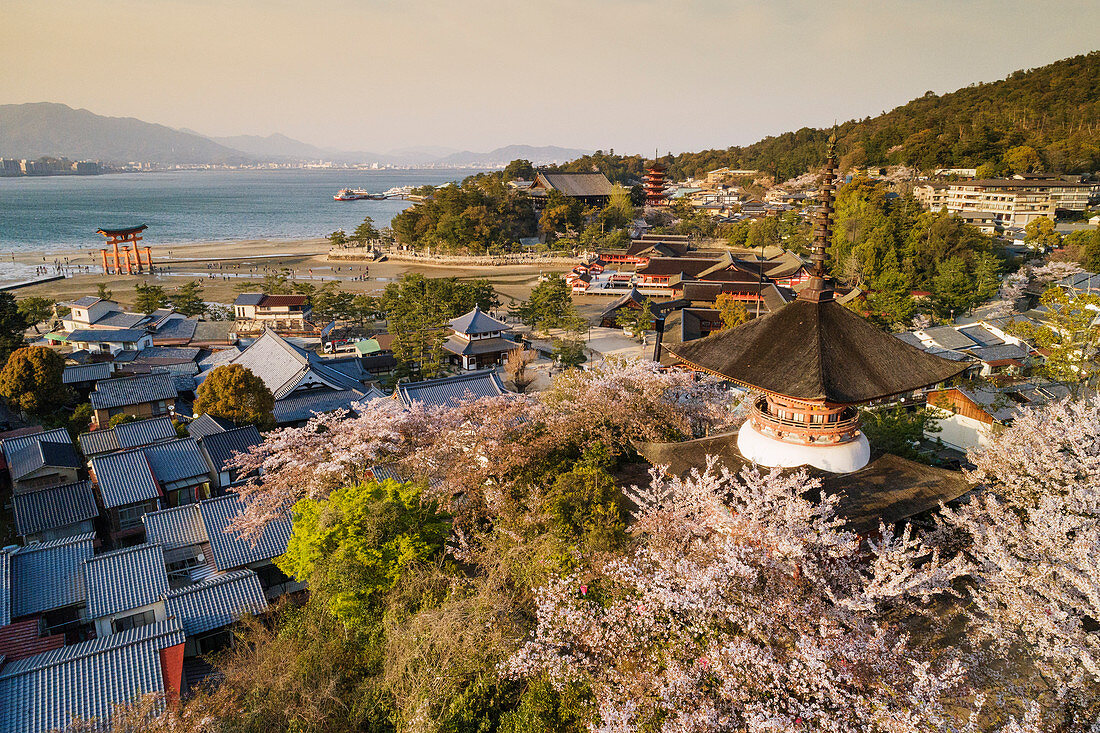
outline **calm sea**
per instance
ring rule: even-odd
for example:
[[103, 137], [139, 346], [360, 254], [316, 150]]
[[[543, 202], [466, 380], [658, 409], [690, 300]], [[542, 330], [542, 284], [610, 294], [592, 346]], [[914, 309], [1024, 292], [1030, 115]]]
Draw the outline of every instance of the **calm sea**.
[[350, 232], [369, 214], [380, 228], [409, 204], [401, 200], [336, 202], [331, 198], [341, 187], [360, 188], [380, 192], [395, 186], [437, 184], [460, 180], [474, 171], [456, 170], [341, 171], [313, 170], [245, 171], [192, 171], [29, 178], [0, 178], [0, 252], [27, 250], [61, 251], [101, 246], [97, 228], [129, 226], [142, 223], [149, 225], [144, 240], [153, 246], [162, 243], [256, 239], [295, 239], [325, 236], [338, 228]]

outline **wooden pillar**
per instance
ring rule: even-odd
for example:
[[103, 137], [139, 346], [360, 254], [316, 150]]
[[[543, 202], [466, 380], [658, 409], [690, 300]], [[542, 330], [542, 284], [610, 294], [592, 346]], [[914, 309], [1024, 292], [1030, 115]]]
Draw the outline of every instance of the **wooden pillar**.
[[132, 274], [131, 266], [130, 251], [130, 247], [127, 245], [122, 248], [123, 256], [125, 264], [124, 270], [126, 274]]
[[112, 237], [110, 242], [114, 247], [114, 260], [115, 270], [114, 274], [118, 275], [121, 274], [120, 258], [119, 243], [117, 237]]
[[108, 267], [107, 248], [101, 248], [103, 272], [105, 274], [109, 273]]
[[146, 264], [148, 268], [148, 271], [151, 275], [153, 272], [153, 267], [151, 257], [151, 247], [145, 245], [144, 249], [146, 258]]

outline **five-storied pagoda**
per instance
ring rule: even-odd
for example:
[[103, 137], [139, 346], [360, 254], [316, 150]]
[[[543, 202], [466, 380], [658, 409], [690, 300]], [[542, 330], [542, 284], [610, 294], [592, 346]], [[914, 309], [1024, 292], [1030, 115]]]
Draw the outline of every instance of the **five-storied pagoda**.
[[884, 332], [835, 301], [832, 281], [826, 270], [827, 249], [831, 234], [836, 162], [834, 135], [829, 141], [812, 252], [812, 275], [796, 300], [771, 313], [736, 328], [669, 348], [685, 365], [717, 375], [759, 393], [753, 400], [750, 416], [737, 435], [737, 449], [745, 459], [767, 467], [813, 466], [832, 473], [846, 473], [862, 469], [870, 460], [870, 446], [861, 429], [859, 406], [886, 397], [910, 392], [954, 378], [967, 367], [924, 352]]

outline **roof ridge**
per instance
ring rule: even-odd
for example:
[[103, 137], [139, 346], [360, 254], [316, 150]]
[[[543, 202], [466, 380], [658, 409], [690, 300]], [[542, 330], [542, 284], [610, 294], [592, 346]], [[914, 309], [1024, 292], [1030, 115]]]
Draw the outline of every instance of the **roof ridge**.
[[38, 542], [23, 546], [11, 554], [28, 554], [33, 552], [65, 546], [82, 542], [95, 540], [95, 532], [89, 532], [80, 535], [43, 542]]
[[220, 572], [205, 578], [198, 582], [175, 589], [170, 589], [163, 594], [162, 598], [166, 599], [179, 597], [205, 589], [209, 587], [255, 575], [255, 571], [249, 568], [239, 568], [241, 569]]
[[12, 662], [0, 670], [0, 679], [6, 679], [92, 656], [108, 651], [183, 632], [182, 623], [177, 619], [173, 618], [120, 632], [70, 645]]
[[163, 546], [159, 543], [146, 542], [141, 544], [114, 550], [103, 553], [97, 554], [83, 560], [86, 563], [103, 559], [117, 557], [142, 550], [149, 550], [159, 548], [163, 551]]

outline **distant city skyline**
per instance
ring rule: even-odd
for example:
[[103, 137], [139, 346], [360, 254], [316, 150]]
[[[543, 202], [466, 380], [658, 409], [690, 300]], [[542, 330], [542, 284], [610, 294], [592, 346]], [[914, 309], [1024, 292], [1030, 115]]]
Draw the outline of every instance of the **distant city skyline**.
[[214, 136], [283, 134], [319, 147], [374, 152], [433, 146], [478, 151], [519, 143], [649, 154], [741, 145], [784, 131], [880, 114], [931, 90], [939, 94], [1099, 48], [1100, 2], [1068, 0], [1057, 5], [1009, 0], [894, 2], [741, 2], [737, 0], [550, 0], [539, 4], [502, 0], [456, 0], [446, 3], [415, 3], [392, 0], [305, 4], [285, 0], [218, 2], [211, 0], [55, 0], [5, 0], [5, 43], [0, 46], [0, 103], [53, 101], [111, 116], [127, 116]]

